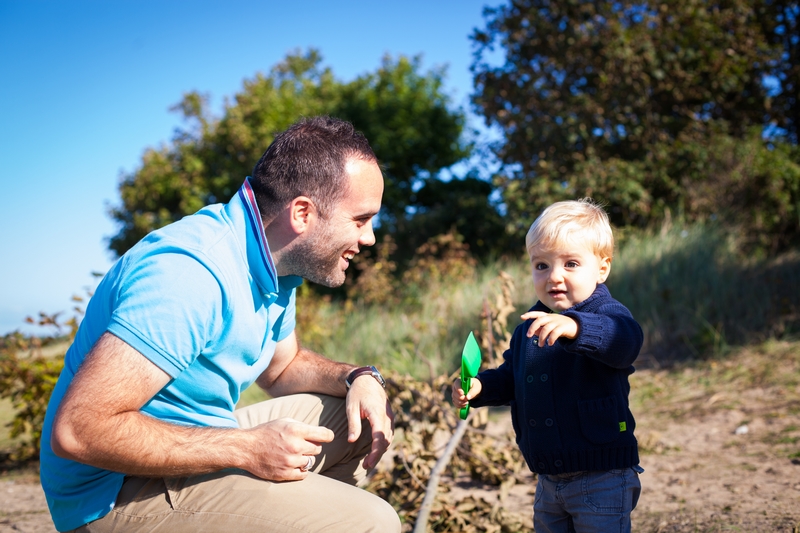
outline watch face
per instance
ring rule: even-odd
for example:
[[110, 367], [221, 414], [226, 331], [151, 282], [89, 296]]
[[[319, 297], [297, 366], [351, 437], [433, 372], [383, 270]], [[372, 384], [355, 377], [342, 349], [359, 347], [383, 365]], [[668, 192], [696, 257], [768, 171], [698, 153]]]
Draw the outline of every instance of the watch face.
[[375, 379], [383, 386], [385, 387], [385, 381], [383, 377], [377, 369], [376, 367], [372, 366], [372, 374]]

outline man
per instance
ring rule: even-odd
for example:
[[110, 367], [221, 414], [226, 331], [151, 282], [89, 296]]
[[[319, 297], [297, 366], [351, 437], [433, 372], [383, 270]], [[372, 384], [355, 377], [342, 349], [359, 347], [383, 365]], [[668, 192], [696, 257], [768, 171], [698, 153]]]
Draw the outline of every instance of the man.
[[[333, 362], [299, 346], [295, 333], [295, 289], [303, 278], [332, 287], [342, 285], [349, 262], [363, 247], [375, 244], [371, 221], [379, 210], [383, 188], [382, 174], [367, 140], [348, 123], [324, 116], [301, 121], [277, 136], [236, 195], [226, 204], [213, 205], [147, 236], [114, 264], [94, 294], [50, 401], [42, 437], [41, 478], [55, 526], [60, 531], [135, 531], [168, 530], [172, 533], [206, 531], [400, 531], [399, 519], [393, 509], [381, 499], [354, 486], [378, 461], [393, 439], [392, 415], [378, 370]], [[234, 412], [240, 393], [255, 381], [275, 399]]]

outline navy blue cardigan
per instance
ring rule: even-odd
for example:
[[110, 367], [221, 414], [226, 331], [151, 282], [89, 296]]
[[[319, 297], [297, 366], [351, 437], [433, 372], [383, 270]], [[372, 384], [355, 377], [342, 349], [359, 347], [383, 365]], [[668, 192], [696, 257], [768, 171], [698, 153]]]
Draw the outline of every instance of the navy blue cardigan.
[[[479, 372], [483, 392], [469, 403], [473, 407], [509, 405], [517, 442], [530, 469], [535, 472], [545, 474], [605, 470], [630, 467], [639, 463], [637, 442], [634, 436], [635, 422], [628, 405], [629, 384], [628, 376], [634, 372], [633, 364], [643, 343], [643, 332], [627, 308], [613, 298], [605, 285], [600, 284], [589, 298], [562, 313], [577, 321], [580, 331], [575, 339], [558, 339], [554, 345], [540, 348], [526, 333], [533, 320], [528, 320], [516, 328], [502, 364], [497, 368]], [[546, 306], [538, 302], [531, 310], [551, 312]]]

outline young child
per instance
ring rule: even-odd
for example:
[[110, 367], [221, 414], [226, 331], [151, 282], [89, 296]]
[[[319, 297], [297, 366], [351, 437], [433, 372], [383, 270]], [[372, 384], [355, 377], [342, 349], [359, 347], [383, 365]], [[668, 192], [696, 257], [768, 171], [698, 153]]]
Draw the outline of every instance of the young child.
[[589, 199], [577, 201], [558, 202], [545, 209], [529, 229], [526, 241], [538, 303], [520, 317], [526, 321], [516, 328], [502, 365], [479, 373], [465, 396], [458, 378], [453, 385], [453, 403], [460, 408], [469, 403], [472, 407], [510, 405], [516, 440], [530, 469], [539, 474], [534, 504], [534, 526], [537, 533], [560, 532], [630, 532], [630, 515], [640, 495], [638, 446], [634, 434], [635, 422], [628, 405], [629, 377], [643, 341], [643, 332], [626, 307], [614, 299], [604, 284], [610, 271], [615, 241], [605, 211]]

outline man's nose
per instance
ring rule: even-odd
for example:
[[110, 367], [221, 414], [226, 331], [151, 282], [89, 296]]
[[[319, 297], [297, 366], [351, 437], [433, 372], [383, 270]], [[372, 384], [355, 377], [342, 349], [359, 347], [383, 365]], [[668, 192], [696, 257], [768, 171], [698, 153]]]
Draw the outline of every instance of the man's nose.
[[359, 239], [359, 244], [366, 246], [372, 246], [375, 244], [376, 240], [373, 229], [372, 219], [363, 227], [364, 230], [361, 235]]

